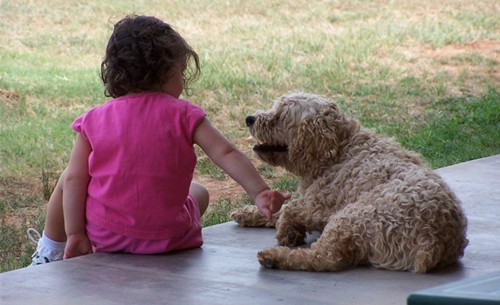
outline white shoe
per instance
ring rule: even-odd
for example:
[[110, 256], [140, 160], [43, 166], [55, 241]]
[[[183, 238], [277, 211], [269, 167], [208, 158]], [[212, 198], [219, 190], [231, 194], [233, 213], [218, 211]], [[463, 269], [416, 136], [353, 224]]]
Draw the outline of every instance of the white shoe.
[[[32, 263], [28, 266], [34, 266], [42, 264], [44, 264], [52, 262], [48, 257], [43, 256], [39, 254], [38, 250], [36, 250], [34, 254], [32, 256]], [[40, 234], [36, 229], [32, 228], [28, 228], [27, 232], [29, 240], [36, 245], [38, 245], [38, 240], [42, 239]]]

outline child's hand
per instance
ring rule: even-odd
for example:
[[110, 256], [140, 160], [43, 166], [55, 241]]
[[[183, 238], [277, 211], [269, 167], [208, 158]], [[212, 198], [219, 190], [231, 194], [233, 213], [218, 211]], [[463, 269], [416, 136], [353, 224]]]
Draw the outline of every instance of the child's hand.
[[292, 196], [289, 194], [284, 194], [275, 190], [265, 189], [256, 196], [255, 203], [260, 211], [265, 215], [268, 220], [272, 220], [272, 215], [279, 211], [285, 200], [289, 199]]
[[73, 234], [68, 236], [67, 243], [65, 248], [64, 259], [68, 259], [74, 257], [93, 253], [92, 247], [89, 239], [86, 234]]

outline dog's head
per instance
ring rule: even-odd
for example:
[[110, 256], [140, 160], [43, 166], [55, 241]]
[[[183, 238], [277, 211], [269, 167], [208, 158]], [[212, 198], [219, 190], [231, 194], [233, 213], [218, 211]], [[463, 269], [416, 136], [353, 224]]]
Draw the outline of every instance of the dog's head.
[[356, 122], [347, 118], [339, 109], [335, 103], [327, 101], [318, 96], [299, 92], [283, 96], [275, 103], [273, 108], [267, 111], [260, 111], [246, 118], [246, 123], [250, 132], [259, 142], [254, 149], [259, 158], [273, 166], [280, 166], [299, 176], [314, 176], [330, 165], [334, 164], [339, 150], [339, 144], [355, 129], [359, 128]]

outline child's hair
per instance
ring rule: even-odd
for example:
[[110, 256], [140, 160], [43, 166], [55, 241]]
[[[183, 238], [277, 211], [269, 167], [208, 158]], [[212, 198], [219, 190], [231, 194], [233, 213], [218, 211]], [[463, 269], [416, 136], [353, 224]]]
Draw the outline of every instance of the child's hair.
[[[159, 90], [170, 76], [169, 71], [177, 65], [182, 69], [185, 88], [199, 77], [200, 73], [199, 59], [197, 54], [177, 32], [168, 24], [154, 17], [129, 15], [115, 24], [114, 29], [107, 46], [105, 56], [101, 64], [101, 78], [105, 86], [105, 96], [118, 97], [127, 94]], [[189, 65], [191, 59], [194, 59], [194, 67]]]

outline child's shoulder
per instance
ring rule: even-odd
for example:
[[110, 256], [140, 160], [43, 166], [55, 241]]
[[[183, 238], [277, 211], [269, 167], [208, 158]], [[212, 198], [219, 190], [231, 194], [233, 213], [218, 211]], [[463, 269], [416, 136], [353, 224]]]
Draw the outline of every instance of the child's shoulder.
[[127, 103], [155, 102], [162, 103], [167, 103], [171, 105], [185, 105], [189, 104], [194, 105], [194, 104], [187, 100], [176, 98], [168, 94], [161, 92], [146, 92], [142, 93], [132, 94], [115, 98], [110, 100], [101, 106], [109, 104], [114, 104], [126, 102]]
[[198, 112], [204, 112], [204, 110], [199, 106], [187, 100], [176, 98], [165, 93], [159, 92], [148, 92], [146, 93], [140, 93], [117, 97], [109, 100], [102, 104], [96, 106], [89, 110], [86, 114], [95, 113], [99, 113], [111, 111], [133, 111], [143, 107], [147, 107], [161, 111], [161, 109], [179, 111], [188, 113], [193, 111]]

